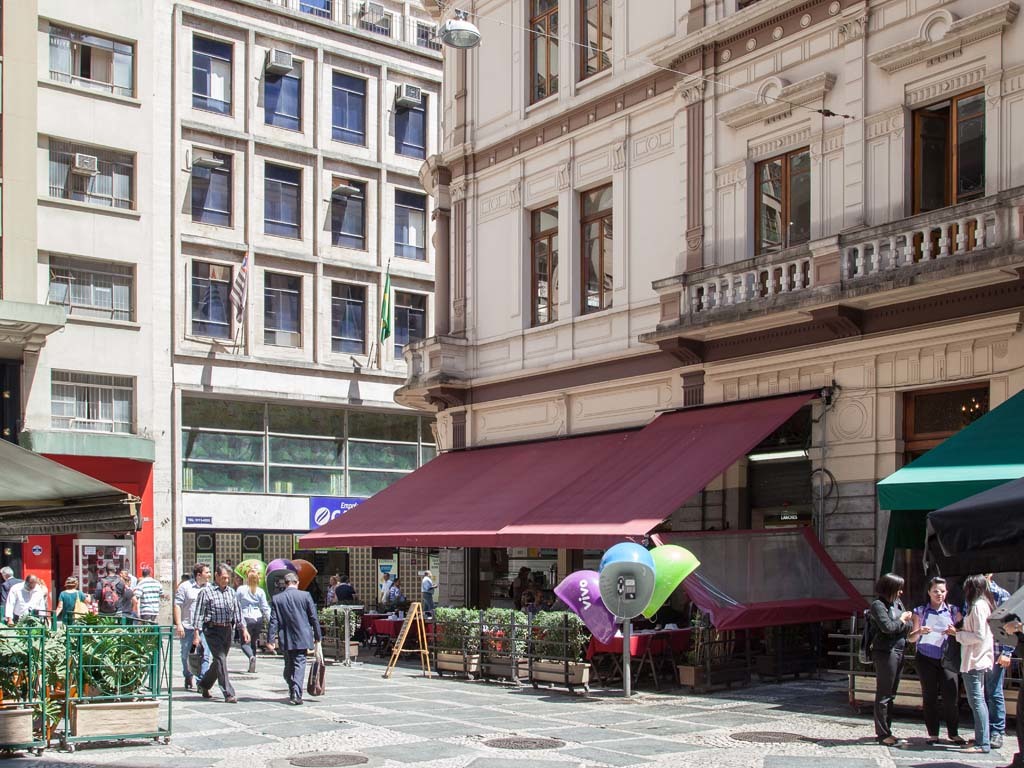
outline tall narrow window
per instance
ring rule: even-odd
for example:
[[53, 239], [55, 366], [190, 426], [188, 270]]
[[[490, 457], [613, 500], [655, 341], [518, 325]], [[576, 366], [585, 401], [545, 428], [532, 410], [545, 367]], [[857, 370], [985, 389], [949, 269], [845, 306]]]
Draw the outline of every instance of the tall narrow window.
[[232, 44], [225, 42], [193, 36], [192, 76], [193, 108], [225, 114], [231, 114], [232, 78]]
[[366, 80], [339, 72], [334, 72], [332, 84], [332, 138], [337, 141], [358, 145], [365, 145], [365, 126]]
[[756, 254], [769, 253], [808, 241], [810, 234], [810, 153], [806, 148], [758, 163], [754, 169], [757, 185], [755, 206]]
[[133, 96], [134, 50], [132, 45], [92, 34], [57, 26], [49, 26], [49, 53], [50, 79], [82, 88], [125, 96]]
[[218, 168], [211, 165], [200, 166], [194, 159], [191, 176], [192, 221], [227, 227], [231, 227], [231, 200], [232, 160], [230, 155], [219, 153], [211, 153], [212, 160], [222, 163]]
[[583, 313], [598, 311], [612, 307], [612, 292], [614, 287], [613, 258], [612, 248], [613, 236], [612, 185], [606, 186], [581, 194], [582, 213], [581, 226], [581, 245], [583, 286], [582, 307]]
[[217, 338], [230, 338], [231, 329], [230, 314], [231, 267], [199, 261], [192, 262], [191, 296], [192, 312], [192, 331], [193, 335]]
[[364, 182], [335, 178], [331, 196], [331, 225], [332, 241], [334, 245], [362, 250], [366, 249], [365, 238], [365, 206], [366, 186]]
[[556, 204], [531, 213], [532, 307], [532, 325], [536, 326], [557, 320], [558, 296], [557, 283], [558, 257], [558, 209]]
[[535, 103], [558, 92], [559, 63], [558, 22], [558, 0], [530, 0], [531, 17], [530, 22], [530, 73], [532, 81], [530, 85], [530, 102]]
[[301, 314], [302, 310], [301, 277], [267, 272], [265, 276], [264, 295], [264, 343], [268, 345], [291, 347], [301, 347]]
[[915, 111], [914, 116], [914, 213], [920, 213], [953, 205], [983, 196], [985, 188], [985, 101], [983, 92], [979, 90]]
[[265, 234], [296, 238], [300, 238], [301, 204], [301, 170], [294, 168], [275, 165], [268, 162], [265, 166], [264, 191], [265, 225]]
[[580, 34], [580, 79], [584, 78], [611, 67], [612, 58], [612, 0], [579, 0]]
[[365, 353], [365, 304], [366, 292], [365, 287], [346, 283], [336, 282], [332, 284], [332, 318], [331, 333], [332, 351], [341, 353], [360, 354]]
[[405, 346], [412, 342], [424, 339], [426, 335], [426, 296], [422, 294], [395, 291], [395, 358], [401, 358]]
[[286, 74], [278, 74], [264, 73], [264, 101], [265, 123], [295, 131], [301, 130], [301, 64], [295, 60], [292, 70]]
[[424, 195], [397, 189], [395, 193], [395, 255], [399, 257], [425, 261], [425, 241], [426, 199]]
[[414, 107], [397, 107], [395, 114], [395, 152], [400, 155], [422, 159], [426, 157], [426, 105], [427, 95], [422, 94], [419, 105]]

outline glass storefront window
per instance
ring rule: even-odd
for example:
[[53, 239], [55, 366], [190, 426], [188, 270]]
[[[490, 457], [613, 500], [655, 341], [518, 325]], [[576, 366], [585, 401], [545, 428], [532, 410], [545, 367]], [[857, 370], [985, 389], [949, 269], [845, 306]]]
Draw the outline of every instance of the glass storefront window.
[[251, 493], [262, 493], [264, 489], [263, 465], [234, 465], [185, 462], [183, 469], [183, 491], [209, 491]]
[[330, 436], [339, 438], [344, 436], [345, 412], [341, 410], [280, 405], [269, 405], [269, 432], [280, 434]]
[[270, 461], [275, 464], [314, 465], [319, 466], [344, 467], [344, 441], [340, 439], [333, 439], [291, 438], [270, 436]]
[[352, 440], [349, 444], [349, 467], [360, 468], [414, 470], [417, 466], [417, 447], [415, 443], [405, 445], [388, 443], [371, 443]]
[[418, 439], [419, 417], [375, 412], [350, 412], [348, 437], [355, 438], [416, 443]]
[[211, 429], [219, 429], [264, 432], [264, 407], [262, 403], [186, 398], [182, 401], [182, 425]]
[[352, 469], [349, 473], [349, 495], [356, 497], [369, 497], [382, 490], [405, 475], [405, 473], [358, 471]]
[[340, 496], [344, 495], [344, 471], [341, 467], [327, 470], [292, 467], [270, 466], [269, 471], [271, 493], [307, 495]]
[[182, 439], [183, 455], [186, 460], [220, 460], [234, 462], [263, 462], [263, 437], [259, 435], [250, 435], [202, 432], [191, 430], [184, 430]]

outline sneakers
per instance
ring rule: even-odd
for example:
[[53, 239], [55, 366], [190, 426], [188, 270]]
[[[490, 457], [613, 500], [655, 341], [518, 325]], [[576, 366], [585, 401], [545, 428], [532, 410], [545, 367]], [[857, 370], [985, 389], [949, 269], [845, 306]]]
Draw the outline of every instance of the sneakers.
[[248, 673], [252, 674], [250, 673], [255, 673], [256, 669], [256, 657], [254, 656], [249, 659]]
[[1002, 733], [993, 733], [990, 738], [990, 745], [991, 749], [999, 749], [1003, 746], [1004, 742], [1004, 737]]

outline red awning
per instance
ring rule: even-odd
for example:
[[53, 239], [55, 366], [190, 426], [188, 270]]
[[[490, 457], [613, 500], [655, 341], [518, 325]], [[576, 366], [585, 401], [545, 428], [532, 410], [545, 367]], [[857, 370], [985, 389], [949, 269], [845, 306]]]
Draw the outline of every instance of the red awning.
[[642, 430], [506, 445], [446, 453], [317, 530], [301, 538], [303, 548], [338, 546], [533, 546], [598, 549], [626, 539], [641, 540], [684, 503], [776, 429], [812, 397], [805, 393], [738, 403], [692, 408], [660, 415]]
[[811, 530], [806, 528], [697, 532], [666, 532], [653, 535], [654, 542], [676, 544], [689, 549], [701, 562], [701, 567], [684, 580], [683, 586], [693, 603], [711, 617], [712, 625], [719, 630], [733, 630], [846, 619], [866, 608], [866, 602], [834, 562]]
[[505, 525], [543, 502], [553, 491], [620, 453], [632, 431], [505, 445], [445, 453], [350, 510], [323, 527], [301, 538], [303, 548], [342, 546], [419, 546], [480, 547], [503, 546], [496, 536]]

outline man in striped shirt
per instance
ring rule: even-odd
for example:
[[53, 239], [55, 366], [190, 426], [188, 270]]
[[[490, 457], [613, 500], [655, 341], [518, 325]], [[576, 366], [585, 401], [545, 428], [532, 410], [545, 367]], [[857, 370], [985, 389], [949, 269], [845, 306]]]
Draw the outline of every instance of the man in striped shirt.
[[139, 614], [142, 621], [157, 622], [163, 590], [159, 581], [152, 577], [152, 570], [147, 564], [141, 568], [142, 577], [137, 583], [135, 590], [139, 600]]

